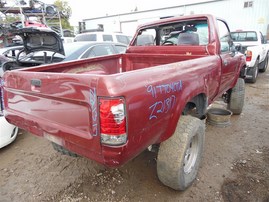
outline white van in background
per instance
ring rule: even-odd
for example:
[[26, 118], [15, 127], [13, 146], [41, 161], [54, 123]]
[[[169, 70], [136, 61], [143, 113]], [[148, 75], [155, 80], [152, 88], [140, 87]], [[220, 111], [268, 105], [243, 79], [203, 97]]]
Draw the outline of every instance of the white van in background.
[[61, 37], [61, 38], [64, 44], [65, 43], [70, 43], [74, 42], [74, 37]]
[[121, 33], [115, 33], [97, 32], [87, 32], [85, 33], [77, 34], [74, 39], [74, 42], [81, 41], [99, 41], [97, 42], [109, 41], [122, 43], [128, 45], [129, 45], [130, 41], [130, 37]]

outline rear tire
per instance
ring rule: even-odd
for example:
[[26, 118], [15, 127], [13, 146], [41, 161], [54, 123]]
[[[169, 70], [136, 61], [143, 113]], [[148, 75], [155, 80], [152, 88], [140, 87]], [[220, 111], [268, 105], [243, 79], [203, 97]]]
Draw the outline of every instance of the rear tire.
[[238, 78], [236, 85], [232, 88], [230, 94], [227, 108], [231, 111], [233, 112], [233, 114], [237, 115], [241, 114], [241, 113], [243, 109], [245, 97], [245, 84], [244, 79], [240, 78]]
[[157, 173], [160, 180], [163, 184], [173, 189], [178, 190], [184, 190], [192, 184], [195, 179], [197, 175], [202, 156], [205, 134], [205, 122], [197, 118], [190, 116], [181, 116], [176, 129], [172, 137], [162, 143], [161, 143], [158, 154], [157, 165]]
[[55, 150], [60, 153], [64, 155], [67, 155], [73, 157], [78, 157], [78, 155], [77, 154], [70, 151], [64, 148], [64, 147], [53, 142], [51, 142], [54, 149]]

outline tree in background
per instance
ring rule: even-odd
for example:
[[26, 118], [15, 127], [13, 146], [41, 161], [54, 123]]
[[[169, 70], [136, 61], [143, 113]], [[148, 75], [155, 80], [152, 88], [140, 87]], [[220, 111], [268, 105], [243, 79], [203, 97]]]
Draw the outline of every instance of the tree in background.
[[3, 18], [0, 18], [1, 20], [0, 21], [1, 25], [2, 23], [5, 24], [9, 24], [14, 22], [19, 21], [21, 20], [20, 16], [16, 15], [5, 15], [5, 16], [4, 20]]
[[56, 0], [54, 3], [54, 4], [57, 8], [59, 12], [60, 15], [62, 28], [65, 29], [73, 30], [73, 28], [70, 24], [69, 20], [71, 16], [72, 12], [72, 10], [67, 1], [65, 0]]

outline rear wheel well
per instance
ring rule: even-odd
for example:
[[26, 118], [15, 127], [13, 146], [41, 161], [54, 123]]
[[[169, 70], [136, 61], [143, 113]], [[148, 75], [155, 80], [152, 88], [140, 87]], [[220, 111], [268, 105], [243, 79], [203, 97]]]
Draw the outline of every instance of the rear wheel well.
[[184, 109], [182, 113], [184, 115], [191, 115], [201, 119], [202, 118], [205, 116], [207, 107], [208, 105], [208, 100], [205, 94], [200, 94], [194, 97], [186, 104]]

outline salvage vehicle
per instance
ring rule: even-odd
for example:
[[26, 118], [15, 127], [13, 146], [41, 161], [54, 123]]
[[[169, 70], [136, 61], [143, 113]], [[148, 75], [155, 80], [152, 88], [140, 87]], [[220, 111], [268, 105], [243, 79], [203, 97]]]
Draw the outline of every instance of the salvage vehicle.
[[[203, 152], [205, 129], [205, 118], [208, 106], [218, 98], [223, 97], [229, 109], [235, 114], [241, 114], [244, 103], [245, 56], [237, 51], [233, 43], [227, 23], [223, 20], [210, 15], [190, 15], [164, 19], [139, 26], [125, 54], [120, 54], [58, 63], [5, 72], [3, 85], [4, 93], [4, 112], [8, 121], [34, 134], [45, 138], [52, 142], [54, 149], [64, 154], [75, 156], [80, 155], [112, 168], [121, 166], [148, 148], [158, 148], [157, 173], [160, 180], [163, 184], [176, 190], [184, 190], [192, 184], [197, 175]], [[177, 43], [171, 39], [171, 32], [174, 38], [177, 31]]]
[[248, 31], [244, 31], [240, 30], [240, 31], [231, 32], [231, 34], [232, 38], [235, 43], [240, 43], [242, 48], [241, 47], [241, 52], [246, 55], [247, 72], [246, 77], [246, 81], [251, 83], [255, 83], [257, 79], [258, 74], [259, 70], [261, 72], [265, 72], [268, 66], [269, 54], [269, 45], [264, 37], [261, 32], [252, 30]]

